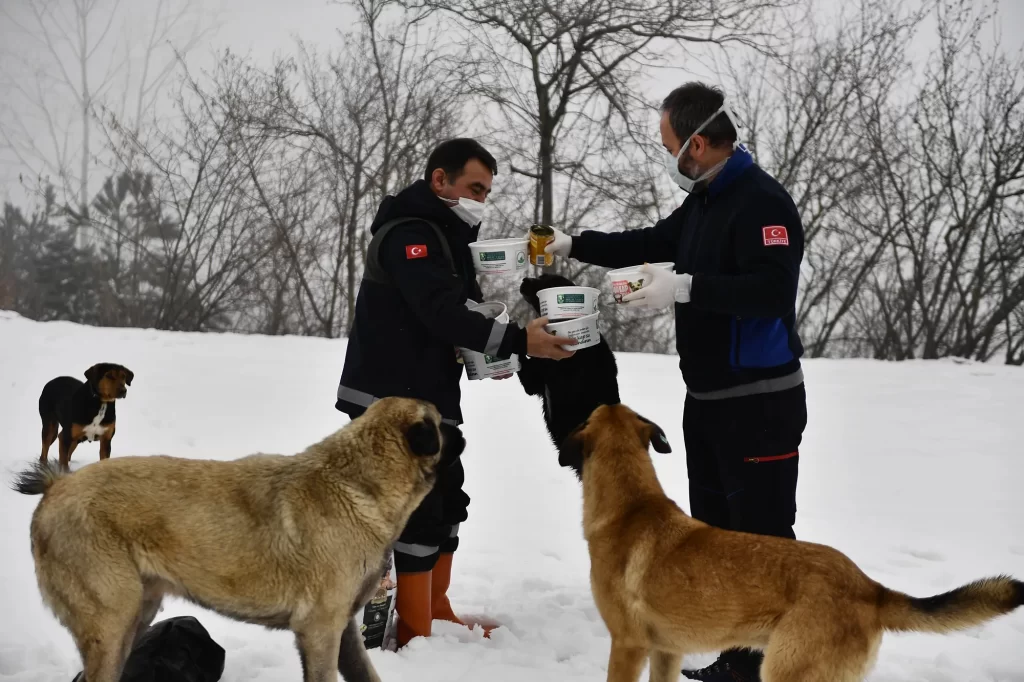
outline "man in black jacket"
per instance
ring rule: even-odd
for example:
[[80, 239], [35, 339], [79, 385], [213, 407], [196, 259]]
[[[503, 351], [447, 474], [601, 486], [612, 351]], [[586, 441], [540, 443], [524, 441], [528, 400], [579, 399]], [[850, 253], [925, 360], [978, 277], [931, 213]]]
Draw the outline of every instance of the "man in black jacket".
[[[674, 304], [680, 366], [687, 389], [683, 421], [692, 516], [717, 527], [759, 534], [794, 538], [798, 452], [806, 422], [806, 401], [800, 359], [803, 349], [795, 328], [795, 303], [804, 244], [802, 226], [796, 206], [784, 188], [754, 163], [750, 154], [737, 143], [737, 131], [721, 90], [692, 82], [670, 93], [662, 105], [661, 133], [669, 174], [689, 195], [680, 207], [652, 227], [613, 234], [586, 230], [575, 238], [559, 233], [548, 248], [552, 253], [607, 267], [622, 267], [644, 263], [674, 261], [675, 273], [647, 265], [648, 283], [623, 298], [626, 305], [659, 308]], [[752, 682], [759, 679], [761, 654], [744, 649], [725, 652], [714, 665], [699, 671], [683, 671], [689, 678], [711, 682]]]
[[[456, 426], [462, 423], [460, 382], [463, 368], [455, 349], [461, 347], [503, 358], [519, 355], [560, 359], [573, 355], [561, 346], [576, 344], [544, 332], [545, 317], [533, 321], [525, 328], [491, 319], [466, 307], [468, 302], [483, 302], [468, 244], [477, 240], [484, 205], [497, 169], [493, 156], [474, 140], [459, 138], [440, 144], [430, 155], [424, 177], [396, 195], [384, 198], [373, 222], [363, 278], [360, 286], [335, 408], [356, 419], [376, 399], [393, 396], [415, 397], [433, 402], [446, 422]], [[412, 516], [395, 547], [399, 646], [404, 646], [414, 636], [430, 636], [432, 619], [462, 623], [452, 611], [447, 595], [453, 555], [458, 546], [458, 525], [467, 519], [468, 497], [462, 490], [464, 478], [462, 464], [458, 461], [439, 476], [436, 486]]]

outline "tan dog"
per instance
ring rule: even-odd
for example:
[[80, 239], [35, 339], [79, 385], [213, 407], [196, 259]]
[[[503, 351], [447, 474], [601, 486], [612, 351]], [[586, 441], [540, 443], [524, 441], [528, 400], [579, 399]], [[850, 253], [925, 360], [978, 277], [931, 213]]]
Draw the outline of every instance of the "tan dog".
[[981, 580], [938, 596], [920, 599], [887, 589], [864, 574], [848, 557], [827, 546], [716, 529], [688, 516], [662, 491], [648, 449], [649, 442], [659, 452], [671, 452], [662, 429], [622, 405], [601, 406], [563, 443], [560, 459], [582, 472], [584, 531], [591, 559], [591, 583], [595, 601], [613, 640], [607, 680], [615, 682], [636, 682], [650, 657], [652, 682], [677, 681], [683, 655], [745, 646], [765, 650], [760, 678], [765, 682], [860, 682], [873, 666], [883, 631], [947, 632], [975, 626], [1024, 604], [1024, 583], [1004, 577]]
[[153, 619], [165, 594], [176, 595], [234, 619], [294, 631], [306, 682], [336, 682], [338, 670], [348, 682], [380, 680], [367, 656], [355, 617], [378, 587], [386, 555], [412, 513], [435, 483], [436, 471], [462, 453], [465, 443], [458, 429], [442, 424], [437, 410], [428, 403], [391, 397], [373, 404], [363, 416], [296, 456], [256, 455], [232, 461], [203, 461], [158, 456], [109, 459], [64, 475], [42, 464], [22, 474], [15, 489], [27, 494], [44, 494], [32, 518], [31, 538], [38, 582], [44, 600], [71, 633], [83, 658], [87, 682], [117, 682], [136, 637]]

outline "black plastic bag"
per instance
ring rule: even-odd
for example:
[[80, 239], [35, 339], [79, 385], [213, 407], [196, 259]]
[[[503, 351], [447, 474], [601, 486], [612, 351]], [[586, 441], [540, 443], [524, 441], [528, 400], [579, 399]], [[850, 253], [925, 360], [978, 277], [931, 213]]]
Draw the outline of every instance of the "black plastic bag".
[[[223, 672], [226, 651], [211, 638], [208, 632], [193, 616], [171, 618], [154, 624], [139, 638], [128, 658], [120, 682], [218, 682]], [[72, 682], [81, 682], [84, 678], [84, 672], [80, 672]]]

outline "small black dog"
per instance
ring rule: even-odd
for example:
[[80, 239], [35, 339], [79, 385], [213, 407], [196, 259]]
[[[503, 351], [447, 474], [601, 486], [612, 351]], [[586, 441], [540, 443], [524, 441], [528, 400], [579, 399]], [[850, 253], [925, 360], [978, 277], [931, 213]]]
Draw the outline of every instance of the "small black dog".
[[61, 469], [68, 470], [72, 454], [80, 442], [100, 440], [100, 460], [110, 458], [111, 443], [116, 427], [115, 399], [125, 398], [135, 374], [122, 365], [109, 363], [101, 363], [91, 367], [85, 372], [86, 382], [67, 376], [58, 377], [45, 384], [39, 399], [39, 412], [42, 422], [42, 449], [40, 461], [46, 464], [50, 447], [57, 438], [60, 427], [59, 458]]
[[[527, 394], [542, 397], [545, 424], [555, 446], [560, 448], [564, 440], [572, 431], [585, 422], [599, 405], [620, 403], [617, 380], [617, 367], [613, 353], [602, 335], [599, 345], [577, 351], [572, 357], [558, 361], [541, 358], [524, 357], [520, 359], [521, 368], [517, 375]], [[571, 280], [557, 275], [546, 274], [536, 278], [524, 278], [519, 291], [539, 315], [538, 291], [554, 287], [575, 286]], [[560, 456], [559, 465], [574, 469], [579, 477], [581, 471]]]

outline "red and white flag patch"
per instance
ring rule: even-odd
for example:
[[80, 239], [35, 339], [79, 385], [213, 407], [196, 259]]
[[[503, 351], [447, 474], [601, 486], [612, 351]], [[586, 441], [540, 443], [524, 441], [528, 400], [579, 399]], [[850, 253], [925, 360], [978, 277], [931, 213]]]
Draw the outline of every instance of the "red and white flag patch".
[[427, 257], [428, 253], [426, 245], [406, 245], [406, 251], [407, 259], [418, 259]]
[[770, 246], [780, 245], [789, 246], [788, 233], [786, 227], [779, 225], [774, 226], [766, 226], [762, 228], [763, 234], [764, 246]]

